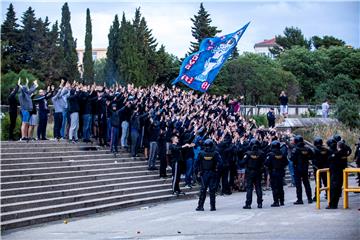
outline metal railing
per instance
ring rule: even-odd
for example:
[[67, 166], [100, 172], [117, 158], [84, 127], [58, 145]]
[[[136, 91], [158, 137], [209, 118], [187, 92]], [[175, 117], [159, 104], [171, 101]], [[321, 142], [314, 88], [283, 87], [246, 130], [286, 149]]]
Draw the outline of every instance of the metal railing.
[[[326, 191], [327, 193], [327, 200], [329, 205], [330, 203], [330, 173], [329, 168], [325, 168], [323, 169], [318, 169], [316, 173], [316, 208], [319, 209], [320, 209], [320, 192], [322, 191]], [[327, 175], [327, 186], [320, 188], [320, 174], [322, 173], [326, 173]]]
[[360, 192], [360, 187], [354, 186], [349, 187], [348, 184], [348, 179], [349, 173], [360, 173], [360, 168], [347, 168], [343, 170], [343, 190], [344, 194], [343, 201], [343, 205], [344, 209], [347, 209], [348, 207], [348, 193], [351, 192]]

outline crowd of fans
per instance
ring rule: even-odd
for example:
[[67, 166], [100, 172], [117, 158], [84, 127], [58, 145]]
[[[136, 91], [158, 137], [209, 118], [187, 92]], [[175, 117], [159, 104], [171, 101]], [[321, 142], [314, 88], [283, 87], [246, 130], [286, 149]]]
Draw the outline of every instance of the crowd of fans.
[[[302, 180], [304, 183], [309, 203], [313, 200], [308, 181], [308, 170], [311, 158], [304, 159], [297, 156], [299, 147], [304, 147], [304, 142], [297, 136], [293, 136], [289, 131], [283, 132], [257, 125], [253, 119], [246, 119], [241, 112], [241, 107], [238, 100], [230, 98], [226, 95], [218, 96], [206, 94], [200, 95], [192, 91], [186, 91], [176, 87], [168, 88], [163, 85], [155, 85], [144, 88], [139, 88], [129, 84], [125, 86], [115, 85], [111, 87], [101, 86], [94, 84], [90, 85], [62, 80], [58, 87], [50, 86], [45, 90], [41, 88], [35, 96], [38, 85], [36, 81], [28, 88], [28, 80], [24, 86], [19, 79], [18, 85], [12, 91], [9, 97], [10, 117], [16, 120], [17, 96], [20, 104], [22, 124], [20, 141], [30, 141], [35, 140], [33, 134], [34, 128], [37, 124], [37, 140], [48, 140], [46, 136], [46, 130], [49, 112], [48, 101], [52, 101], [54, 121], [53, 135], [56, 140], [67, 140], [75, 144], [80, 141], [87, 143], [97, 141], [98, 145], [104, 147], [110, 147], [110, 151], [116, 154], [120, 148], [130, 152], [132, 157], [137, 157], [140, 148], [148, 162], [148, 169], [152, 171], [159, 170], [156, 166], [156, 159], [160, 162], [159, 177], [164, 178], [168, 177], [166, 169], [172, 168], [173, 176], [173, 190], [175, 194], [181, 193], [178, 183], [181, 174], [185, 174], [185, 183], [187, 188], [192, 188], [197, 181], [198, 174], [195, 166], [205, 140], [210, 139], [214, 143], [214, 147], [221, 157], [221, 167], [217, 173], [219, 181], [218, 188], [220, 194], [230, 194], [234, 191], [245, 191], [249, 186], [246, 182], [246, 172], [248, 165], [244, 159], [249, 151], [255, 147], [262, 150], [263, 163], [259, 166], [265, 190], [270, 189], [270, 185], [276, 184], [271, 179], [272, 173], [271, 162], [264, 160], [275, 147], [287, 161], [282, 165], [281, 182], [283, 183], [286, 165], [289, 168], [292, 186], [296, 186], [300, 192]], [[326, 152], [326, 158], [312, 161], [313, 167], [318, 168], [329, 166], [330, 152]], [[287, 108], [287, 97], [282, 93], [280, 97], [282, 102], [281, 114], [286, 115]], [[271, 117], [272, 128], [276, 120], [273, 113]], [[339, 144], [339, 149], [332, 147], [332, 151], [340, 151], [343, 146]], [[316, 149], [311, 149], [311, 156], [316, 155]], [[11, 125], [10, 129], [11, 137], [15, 125]], [[302, 199], [298, 199], [297, 203], [302, 204]], [[322, 143], [317, 147], [324, 147]]]

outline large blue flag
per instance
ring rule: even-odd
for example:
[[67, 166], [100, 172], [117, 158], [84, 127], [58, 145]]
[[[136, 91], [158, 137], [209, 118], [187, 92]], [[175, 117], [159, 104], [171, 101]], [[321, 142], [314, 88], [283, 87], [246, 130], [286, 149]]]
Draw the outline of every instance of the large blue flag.
[[202, 92], [206, 92], [213, 82], [218, 73], [225, 62], [229, 58], [241, 37], [250, 23], [250, 22], [236, 32], [219, 37], [209, 38], [203, 39], [201, 43], [198, 51], [185, 58], [182, 64], [179, 75], [171, 84], [175, 84], [179, 81], [191, 88]]

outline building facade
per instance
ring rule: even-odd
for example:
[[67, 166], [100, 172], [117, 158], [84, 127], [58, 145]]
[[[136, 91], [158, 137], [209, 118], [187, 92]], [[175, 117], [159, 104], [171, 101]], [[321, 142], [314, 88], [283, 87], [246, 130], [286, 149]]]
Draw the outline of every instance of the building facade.
[[276, 44], [275, 38], [273, 38], [271, 39], [262, 41], [262, 42], [257, 43], [254, 45], [254, 49], [255, 53], [267, 56], [271, 58], [274, 58], [273, 54], [270, 51], [270, 49], [276, 46], [278, 46], [278, 44]]

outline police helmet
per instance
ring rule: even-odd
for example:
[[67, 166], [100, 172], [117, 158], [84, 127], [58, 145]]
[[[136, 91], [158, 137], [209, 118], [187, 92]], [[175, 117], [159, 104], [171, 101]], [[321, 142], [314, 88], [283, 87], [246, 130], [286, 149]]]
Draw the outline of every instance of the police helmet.
[[342, 139], [340, 135], [339, 134], [335, 134], [332, 138], [337, 142], [340, 142]]
[[271, 148], [274, 149], [280, 149], [280, 142], [276, 140], [277, 141], [273, 141], [271, 144]]
[[251, 146], [255, 146], [259, 147], [260, 146], [260, 142], [256, 139], [252, 139], [250, 142], [250, 146], [253, 147]]
[[303, 137], [300, 135], [296, 135], [298, 136], [295, 136], [294, 140], [295, 144], [302, 143], [304, 142]]
[[314, 145], [317, 146], [322, 146], [323, 145], [323, 141], [322, 138], [318, 137], [317, 136], [314, 140]]
[[331, 148], [336, 148], [337, 143], [335, 139], [334, 138], [330, 138], [327, 142], [328, 147]]
[[205, 149], [209, 150], [213, 148], [214, 146], [214, 144], [212, 140], [210, 139], [206, 139], [203, 145], [205, 148]]

